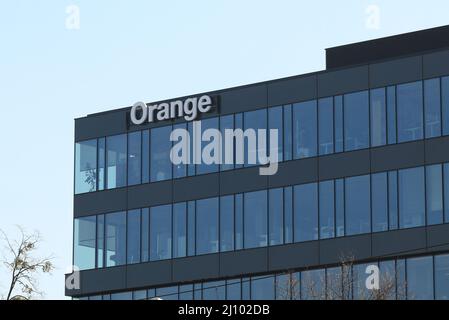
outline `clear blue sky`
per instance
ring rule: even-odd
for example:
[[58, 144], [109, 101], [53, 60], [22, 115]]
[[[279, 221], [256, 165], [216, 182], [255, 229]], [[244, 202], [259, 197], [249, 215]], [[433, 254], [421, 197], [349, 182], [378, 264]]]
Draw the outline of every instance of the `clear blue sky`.
[[[52, 276], [40, 279], [40, 285], [49, 299], [64, 299], [63, 275], [71, 263], [73, 182], [73, 148], [74, 118], [97, 112], [130, 105], [139, 100], [146, 102], [300, 74], [324, 69], [324, 49], [332, 46], [448, 24], [449, 1], [445, 0], [373, 0], [315, 1], [213, 0], [126, 1], [90, 0], [3, 0], [0, 4], [0, 169], [0, 227], [12, 234], [14, 224], [20, 224], [31, 230], [38, 229], [46, 239], [40, 250], [41, 254], [55, 253], [57, 269]], [[69, 30], [66, 26], [68, 5], [77, 5], [80, 10], [80, 30]], [[367, 27], [367, 7], [374, 4], [380, 9], [379, 28]], [[0, 292], [5, 289], [5, 276], [0, 272]]]

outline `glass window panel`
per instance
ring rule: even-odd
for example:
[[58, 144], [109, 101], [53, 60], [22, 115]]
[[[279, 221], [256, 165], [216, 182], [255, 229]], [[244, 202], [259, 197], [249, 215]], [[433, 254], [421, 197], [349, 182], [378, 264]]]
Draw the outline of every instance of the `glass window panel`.
[[170, 140], [170, 135], [172, 131], [172, 126], [167, 126], [159, 128], [155, 128], [151, 130], [151, 154], [150, 152], [151, 160], [150, 168], [151, 170], [151, 182], [155, 182], [159, 181], [168, 180], [172, 178], [172, 163], [170, 159], [170, 151], [172, 147], [172, 143]]
[[205, 254], [214, 253], [218, 252], [218, 198], [214, 198], [210, 199], [200, 200], [196, 202], [196, 233], [196, 248], [197, 249], [196, 254], [199, 255]]
[[190, 158], [190, 164], [187, 165], [187, 170], [188, 176], [194, 176], [196, 173], [196, 166], [194, 163], [193, 155], [194, 149], [193, 151], [194, 142], [193, 138], [194, 134], [193, 129], [193, 122], [189, 122], [187, 125], [190, 138], [190, 145], [192, 146]]
[[141, 258], [142, 262], [146, 262], [149, 261], [149, 210], [148, 208], [144, 208], [143, 210], [142, 208], [142, 237], [141, 244], [142, 248], [141, 253]]
[[178, 300], [178, 286], [173, 286], [175, 287], [157, 288], [156, 291], [156, 297], [160, 298], [163, 300]]
[[[185, 177], [187, 176], [187, 168], [188, 164], [181, 163], [181, 164], [173, 165], [173, 179]], [[181, 123], [183, 124], [178, 124], [173, 126], [173, 130], [181, 129], [183, 130], [187, 130], [187, 123]], [[181, 143], [181, 139], [174, 141], [173, 144], [176, 145], [179, 143]], [[194, 150], [190, 149], [189, 160], [190, 162], [191, 155], [193, 151]], [[191, 146], [190, 144], [190, 148], [192, 148]]]
[[226, 294], [226, 288], [225, 281], [218, 281], [214, 282], [209, 282], [203, 283], [203, 300], [225, 300]]
[[234, 250], [234, 196], [230, 195], [232, 196], [227, 196], [221, 197], [220, 202], [220, 242], [221, 240], [220, 249], [221, 252], [232, 251]]
[[396, 88], [395, 86], [391, 86], [387, 88], [387, 123], [388, 129], [387, 127], [388, 137], [388, 144], [393, 144], [397, 143], [397, 132], [396, 99]]
[[386, 97], [385, 88], [371, 90], [371, 146], [374, 147], [385, 145], [387, 141], [386, 130]]
[[325, 272], [324, 268], [319, 270], [313, 270], [301, 272], [301, 300], [325, 300]]
[[[234, 115], [234, 129], [240, 129], [244, 130], [243, 121], [243, 114], [241, 113]], [[243, 164], [237, 164], [236, 158], [234, 161], [235, 163], [234, 167], [237, 169], [239, 168], [243, 168]], [[247, 153], [246, 151], [245, 154]]]
[[425, 225], [425, 201], [424, 178], [424, 167], [402, 170], [399, 171], [399, 206], [400, 228], [411, 228]]
[[101, 138], [99, 139], [98, 140], [98, 190], [101, 190], [100, 191], [105, 189], [105, 181], [106, 153], [106, 148], [105, 143], [106, 145], [106, 140], [105, 138]]
[[283, 244], [283, 230], [284, 224], [283, 217], [284, 219], [283, 200], [283, 189], [281, 188], [279, 189], [273, 189], [269, 190], [269, 225], [268, 223], [269, 231], [269, 245], [271, 246]]
[[336, 221], [336, 235], [337, 237], [341, 237], [345, 235], [345, 224], [344, 201], [344, 179], [338, 179], [336, 180], [335, 181], [335, 199]]
[[243, 196], [242, 194], [239, 194], [235, 195], [235, 250], [238, 250], [243, 249], [243, 200]]
[[342, 276], [342, 268], [340, 267], [336, 267], [334, 268], [328, 268], [326, 271], [326, 299], [329, 300], [343, 300], [343, 284], [344, 280]]
[[111, 294], [110, 299], [111, 300], [116, 300], [123, 301], [132, 300], [132, 291], [128, 292], [117, 293]]
[[128, 217], [127, 226], [127, 246], [128, 244], [127, 251], [127, 263], [129, 264], [140, 263], [140, 256], [141, 250], [140, 246], [141, 234], [140, 235], [141, 227], [140, 223], [141, 219], [140, 210], [133, 210], [128, 212], [127, 219]]
[[109, 189], [122, 187], [126, 186], [127, 178], [127, 155], [126, 151], [127, 147], [127, 134], [122, 135], [114, 136], [106, 138], [107, 155], [107, 188]]
[[106, 227], [106, 267], [109, 267], [123, 265], [126, 263], [126, 212], [118, 212], [105, 215]]
[[361, 149], [369, 147], [369, 111], [368, 92], [365, 91], [344, 95], [344, 119], [345, 151], [349, 151]]
[[279, 275], [276, 275], [275, 282], [275, 299], [278, 300], [291, 300], [292, 298], [292, 283], [291, 279], [290, 274], [283, 274]]
[[395, 261], [384, 261], [379, 263], [380, 279], [380, 290], [382, 293], [385, 300], [396, 300], [396, 278], [395, 265]]
[[142, 183], [141, 182], [141, 133], [139, 130], [138, 132], [129, 133], [128, 136], [128, 185], [134, 185]]
[[102, 295], [98, 295], [96, 296], [90, 296], [89, 298], [90, 302], [91, 300], [93, 301], [97, 301], [102, 300]]
[[104, 221], [104, 215], [98, 215], [97, 218], [97, 236], [96, 234], [97, 242], [97, 268], [103, 268], [104, 264], [104, 234], [105, 230]]
[[442, 105], [442, 119], [443, 135], [448, 135], [449, 133], [449, 77], [444, 77], [441, 79]]
[[300, 300], [301, 298], [301, 273], [299, 272], [293, 272], [295, 273], [291, 273], [290, 280], [291, 278], [291, 292], [292, 300]]
[[334, 109], [335, 117], [335, 152], [343, 152], [344, 148], [343, 147], [344, 139], [343, 134], [344, 136], [343, 119], [343, 96], [337, 96], [335, 97], [334, 98]]
[[242, 300], [250, 300], [251, 298], [250, 282], [250, 278], [242, 278], [241, 286], [242, 290]]
[[405, 259], [400, 259], [396, 261], [396, 299], [399, 300], [405, 300], [407, 297], [407, 292], [406, 271], [406, 266]]
[[412, 300], [432, 300], [434, 297], [434, 290], [433, 285], [434, 281], [433, 276], [433, 257], [431, 256], [429, 257], [423, 257], [419, 258], [407, 259], [407, 299]]
[[150, 131], [145, 129], [142, 133], [142, 183], [149, 183], [150, 179]]
[[196, 253], [195, 228], [196, 226], [195, 201], [191, 201], [189, 202], [188, 203], [188, 212], [187, 221], [188, 225], [187, 228], [187, 238], [188, 256], [194, 256]]
[[284, 243], [288, 244], [293, 242], [293, 188], [291, 187], [288, 187], [284, 188], [284, 239]]
[[194, 287], [191, 283], [190, 285], [181, 285], [179, 288], [179, 300], [193, 300], [194, 298]]
[[251, 280], [251, 300], [274, 300], [275, 296], [275, 280], [274, 276], [263, 276], [261, 277], [253, 277]]
[[442, 165], [434, 165], [426, 167], [426, 194], [427, 216], [427, 224], [430, 225], [442, 224], [444, 220], [443, 215], [443, 194], [442, 169]]
[[334, 181], [327, 181], [319, 183], [319, 199], [320, 203], [319, 207], [320, 235], [320, 239], [327, 239], [335, 237], [335, 214], [334, 209], [335, 205], [334, 198]]
[[186, 257], [187, 253], [187, 205], [184, 201], [184, 203], [180, 203], [174, 204], [173, 209], [173, 231], [174, 235], [173, 244], [173, 257], [176, 258]]
[[[277, 130], [278, 134], [278, 146], [277, 150], [278, 154], [278, 161], [281, 162], [283, 161], [283, 107], [273, 107], [268, 109], [268, 130]], [[271, 149], [269, 131], [267, 131], [267, 140], [269, 147], [267, 153], [271, 155]]]
[[415, 82], [413, 83], [405, 84], [397, 86], [397, 118], [398, 140], [399, 143], [423, 139], [423, 109], [422, 82]]
[[326, 155], [334, 153], [334, 130], [333, 97], [329, 98], [325, 98], [318, 101], [319, 130], [319, 155]]
[[245, 193], [244, 196], [244, 245], [245, 249], [261, 247], [267, 246], [268, 242], [267, 231], [267, 191], [257, 191], [259, 192]]
[[442, 255], [438, 256], [435, 256], [435, 300], [449, 300], [449, 255]]
[[148, 289], [147, 292], [147, 298], [150, 299], [154, 298], [156, 295], [155, 289]]
[[202, 283], [195, 283], [194, 286], [194, 300], [202, 300]]
[[288, 105], [284, 106], [284, 138], [284, 153], [283, 157], [284, 161], [287, 161], [292, 160], [292, 107], [291, 105]]
[[372, 187], [372, 214], [373, 232], [377, 232], [388, 231], [388, 177], [387, 173], [381, 173], [377, 174], [373, 174], [371, 179]]
[[345, 211], [346, 215], [345, 219], [346, 223], [346, 235], [354, 235], [367, 233], [371, 233], [370, 210], [370, 175], [348, 178], [345, 181]]
[[[198, 175], [211, 173], [218, 172], [219, 166], [219, 162], [212, 164], [206, 164], [202, 159], [201, 164], [198, 164], [196, 169]], [[203, 120], [201, 120], [201, 136], [203, 137], [204, 132], [209, 129], [213, 129], [218, 130], [219, 128], [219, 117]], [[204, 151], [206, 147], [210, 144], [219, 146], [220, 144], [214, 141], [213, 137], [210, 141], [201, 141], [201, 150]], [[214, 148], [210, 155], [213, 158], [220, 155], [220, 149]], [[219, 154], [215, 154], [216, 151]]]
[[240, 279], [235, 279], [233, 280], [227, 280], [226, 289], [226, 299], [229, 300], [240, 300], [241, 298], [241, 284]]
[[134, 291], [133, 294], [133, 300], [146, 300], [147, 298], [147, 291], [145, 290], [141, 290], [137, 291]]
[[448, 223], [449, 221], [449, 164], [445, 164], [443, 165], [444, 175], [444, 197], [445, 223]]
[[372, 264], [359, 264], [353, 266], [353, 272], [352, 270], [353, 278], [353, 300], [371, 300], [374, 298], [371, 291], [366, 288], [366, 282], [368, 275], [366, 272], [367, 267]]
[[440, 84], [440, 79], [438, 78], [424, 81], [424, 95], [425, 117], [425, 137], [428, 138], [438, 137], [441, 136], [441, 107]]
[[111, 295], [110, 294], [106, 294], [102, 296], [102, 299], [105, 300], [111, 300]]
[[317, 103], [315, 100], [306, 102], [298, 103], [293, 106], [293, 143], [294, 159], [299, 159], [313, 157], [317, 155]]
[[154, 207], [150, 208], [150, 260], [153, 261], [169, 259], [173, 256], [171, 255], [172, 247], [172, 209], [171, 205], [166, 205], [164, 206]]
[[221, 164], [220, 169], [222, 171], [226, 171], [234, 169], [234, 164], [225, 164], [225, 142], [224, 144], [225, 132], [227, 130], [234, 130], [234, 116], [232, 115], [229, 115], [225, 116], [221, 116], [220, 119], [220, 131], [222, 135], [222, 141], [221, 150], [222, 154], [221, 156], [223, 164]]
[[294, 229], [295, 242], [309, 241], [318, 239], [318, 188], [316, 183], [311, 184], [296, 186], [294, 188], [294, 223], [295, 231]]
[[388, 172], [389, 186], [388, 185], [389, 201], [389, 228], [390, 230], [394, 230], [398, 229], [399, 224], [398, 211], [399, 213], [398, 206], [398, 176], [397, 171], [390, 171], [392, 172]]
[[[245, 131], [249, 129], [254, 129], [257, 138], [257, 129], [267, 129], [267, 109], [262, 109], [257, 111], [245, 112], [244, 115], [244, 125]], [[258, 148], [263, 153], [261, 154], [266, 154], [266, 150], [267, 146], [266, 145], [262, 146], [259, 145], [259, 141], [256, 137], [255, 143], [251, 145], [248, 143], [250, 139], [245, 139], [245, 152], [247, 152], [247, 158], [245, 154], [245, 166], [250, 166], [255, 164], [249, 162], [249, 158], [250, 160], [253, 156], [256, 160], [256, 164], [260, 164], [258, 156]]]
[[97, 139], [76, 143], [75, 152], [75, 193], [77, 194], [96, 191], [97, 171]]
[[96, 216], [78, 218], [74, 220], [75, 226], [74, 249], [74, 263], [80, 270], [95, 269], [96, 245]]

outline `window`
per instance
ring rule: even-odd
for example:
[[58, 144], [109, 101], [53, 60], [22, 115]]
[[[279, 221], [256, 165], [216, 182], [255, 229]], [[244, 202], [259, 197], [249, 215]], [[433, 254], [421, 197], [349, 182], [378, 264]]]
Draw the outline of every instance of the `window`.
[[433, 290], [433, 257], [429, 257], [415, 258], [411, 259], [407, 259], [407, 298], [410, 300], [432, 300], [434, 297]]
[[284, 120], [283, 118], [284, 124], [284, 152], [283, 157], [284, 161], [287, 161], [292, 160], [292, 107], [291, 105], [287, 105], [283, 107], [284, 115]]
[[105, 143], [106, 145], [106, 140], [105, 138], [101, 138], [98, 141], [98, 188], [96, 188], [100, 191], [104, 190], [106, 186], [105, 185], [105, 181], [106, 153], [106, 148]]
[[371, 264], [361, 264], [357, 265], [354, 265], [353, 268], [352, 272], [353, 278], [353, 299], [356, 300], [367, 300], [371, 297], [371, 293], [366, 287], [366, 282], [368, 275], [367, 273], [366, 275], [366, 271], [367, 267]]
[[293, 242], [293, 188], [291, 187], [287, 187], [285, 188], [284, 189], [284, 243], [288, 244]]
[[144, 130], [142, 133], [142, 183], [149, 183], [150, 179], [150, 135], [149, 130]]
[[[187, 176], [187, 168], [188, 164], [181, 163], [181, 164], [173, 165], [173, 178], [175, 179], [185, 177]], [[173, 126], [173, 131], [176, 130], [180, 129], [187, 130], [187, 124], [185, 123], [181, 123], [183, 124], [178, 124]], [[192, 153], [193, 151], [191, 146], [189, 157], [188, 155], [189, 162], [190, 161], [192, 160]], [[181, 139], [174, 141], [175, 146], [176, 145], [181, 142]], [[178, 155], [181, 156], [181, 154]]]
[[194, 298], [194, 294], [193, 296], [194, 290], [194, 286], [190, 284], [191, 285], [180, 285], [179, 288], [179, 300], [193, 300]]
[[416, 82], [412, 83], [397, 86], [397, 119], [398, 141], [399, 143], [423, 139], [423, 110], [422, 87], [422, 82]]
[[343, 96], [336, 96], [335, 98], [334, 96], [335, 112], [335, 152], [343, 152], [344, 148], [343, 145], [344, 141], [343, 134], [344, 136], [343, 121]]
[[276, 300], [291, 300], [292, 298], [292, 286], [293, 282], [291, 279], [290, 274], [279, 274], [281, 275], [276, 275], [275, 280], [275, 296]]
[[294, 159], [299, 159], [313, 157], [317, 155], [317, 102], [315, 101], [311, 101], [295, 104], [293, 107], [293, 143]]
[[98, 215], [97, 218], [97, 236], [96, 234], [97, 242], [97, 268], [103, 268], [104, 266], [104, 246], [105, 228], [104, 215]]
[[[256, 137], [258, 136], [257, 129], [267, 129], [267, 110], [265, 109], [254, 111], [244, 113], [244, 127], [245, 131], [249, 129], [255, 130]], [[266, 154], [267, 145], [261, 146], [259, 141], [257, 137], [252, 145], [249, 144], [250, 139], [245, 139], [245, 152], [247, 152], [248, 157], [245, 157], [245, 166], [249, 166], [254, 165], [254, 163], [250, 163], [249, 159], [256, 158], [256, 164], [260, 164], [258, 156], [258, 148], [262, 154]]]
[[395, 86], [391, 86], [387, 88], [387, 124], [388, 140], [388, 144], [393, 144], [397, 143], [397, 128], [396, 95], [396, 88]]
[[224, 144], [225, 132], [227, 130], [233, 130], [234, 128], [234, 116], [232, 115], [228, 115], [226, 116], [221, 116], [220, 119], [220, 131], [222, 136], [221, 153], [222, 165], [221, 163], [220, 170], [222, 171], [226, 171], [234, 169], [234, 164], [226, 164], [225, 161], [225, 142]]
[[156, 291], [156, 297], [160, 298], [163, 300], [178, 300], [178, 286], [173, 286], [175, 287], [157, 288]]
[[325, 300], [325, 272], [324, 268], [319, 270], [314, 270], [301, 272], [301, 300]]
[[424, 81], [424, 95], [425, 117], [425, 137], [428, 138], [438, 137], [441, 136], [441, 108], [440, 85], [440, 79], [438, 78]]
[[372, 214], [373, 232], [380, 232], [388, 230], [388, 190], [387, 173], [381, 173], [377, 174], [373, 174], [371, 179], [372, 187], [371, 189], [372, 193]]
[[128, 136], [128, 185], [134, 185], [142, 183], [141, 176], [141, 132], [139, 131], [137, 132], [129, 133]]
[[132, 300], [132, 293], [131, 291], [129, 292], [117, 293], [111, 294], [110, 300], [126, 301], [131, 300]]
[[137, 291], [134, 291], [133, 294], [133, 300], [146, 300], [147, 298], [147, 291], [145, 290], [141, 290]]
[[149, 224], [149, 208], [145, 208], [141, 210], [142, 212], [142, 228], [141, 251], [141, 262], [145, 262], [149, 261]]
[[173, 243], [173, 258], [178, 258], [185, 257], [187, 253], [187, 237], [186, 233], [187, 225], [187, 220], [186, 203], [178, 203], [173, 206], [173, 238], [174, 236]]
[[76, 148], [75, 152], [76, 156], [75, 161], [75, 193], [77, 194], [96, 191], [97, 171], [97, 140], [90, 140], [88, 141], [76, 143]]
[[106, 138], [106, 143], [107, 151], [106, 155], [107, 159], [107, 188], [109, 189], [122, 187], [126, 186], [127, 178], [127, 151], [126, 153], [127, 145], [127, 134], [112, 136]]
[[337, 237], [341, 237], [345, 235], [345, 216], [344, 209], [345, 211], [344, 204], [344, 179], [339, 179], [335, 181], [335, 207], [336, 215], [335, 213], [336, 219], [336, 235]]
[[225, 196], [220, 198], [220, 240], [221, 242], [220, 247], [220, 251], [223, 252], [230, 251], [234, 250], [234, 196]]
[[263, 276], [261, 277], [253, 277], [251, 280], [251, 300], [274, 300], [275, 296], [275, 280], [274, 276]]
[[441, 86], [442, 108], [442, 119], [443, 135], [449, 135], [449, 77], [443, 77], [441, 81]]
[[126, 212], [118, 212], [105, 215], [106, 237], [106, 267], [109, 267], [123, 265], [126, 263]]
[[334, 181], [327, 181], [319, 183], [319, 199], [320, 203], [319, 207], [320, 217], [319, 215], [320, 227], [320, 239], [327, 239], [335, 237], [335, 224], [334, 205], [335, 207], [334, 198]]
[[269, 231], [269, 245], [271, 246], [283, 244], [283, 229], [284, 225], [283, 216], [284, 211], [283, 208], [283, 189], [281, 188], [279, 189], [275, 189], [269, 190], [269, 225], [268, 223]]
[[267, 191], [258, 191], [260, 192], [244, 193], [244, 248], [247, 249], [267, 246], [268, 242], [267, 235]]
[[127, 263], [129, 264], [140, 263], [140, 256], [141, 250], [140, 246], [141, 234], [141, 223], [140, 225], [141, 219], [140, 210], [133, 210], [128, 212], [127, 219], [128, 219], [127, 224], [127, 246], [128, 244], [127, 251]]
[[370, 213], [370, 175], [355, 177], [345, 179], [345, 205], [346, 219], [345, 217], [346, 225], [346, 235], [355, 235], [367, 233], [371, 232]]
[[[205, 154], [212, 159], [220, 158], [220, 150], [217, 150], [217, 148], [213, 148], [211, 149], [206, 146], [213, 145], [217, 144], [219, 147], [219, 142], [214, 141], [215, 137], [214, 135], [209, 141], [202, 141], [201, 146], [202, 154]], [[198, 164], [196, 170], [198, 175], [212, 173], [218, 171], [219, 167], [220, 160], [213, 163], [209, 164], [204, 163], [204, 159], [202, 159], [200, 164]], [[219, 118], [210, 118], [212, 119], [201, 120], [201, 137], [204, 137], [205, 132], [210, 129], [214, 129], [218, 130], [219, 126]], [[193, 155], [193, 148], [192, 150], [191, 150]]]
[[269, 146], [267, 154], [271, 156], [271, 152], [270, 137], [270, 130], [278, 130], [278, 146], [277, 150], [273, 150], [278, 152], [278, 161], [281, 162], [283, 161], [283, 107], [274, 107], [268, 109], [268, 124], [267, 139]]
[[449, 300], [449, 255], [442, 255], [438, 256], [435, 256], [435, 300]]
[[80, 218], [74, 220], [75, 225], [74, 252], [74, 263], [80, 270], [95, 269], [96, 245], [96, 216]]
[[374, 147], [385, 145], [387, 141], [386, 132], [386, 102], [385, 88], [371, 90], [371, 146]]
[[196, 249], [195, 234], [197, 233], [195, 232], [196, 226], [196, 218], [195, 201], [190, 201], [188, 202], [187, 211], [187, 244], [188, 256], [192, 256], [195, 255]]
[[386, 295], [386, 300], [396, 300], [396, 290], [397, 292], [396, 285], [396, 280], [395, 261], [393, 260], [391, 261], [383, 261], [379, 263], [380, 279], [379, 278], [380, 290], [384, 291]]
[[398, 205], [399, 207], [398, 198], [398, 175], [397, 171], [388, 172], [388, 186], [389, 198], [388, 196], [389, 202], [389, 226], [390, 230], [394, 230], [398, 229], [399, 224], [398, 211], [399, 213]]
[[318, 101], [319, 127], [319, 155], [326, 155], [334, 153], [334, 123], [333, 102], [333, 98], [331, 97], [329, 98], [325, 98]]
[[243, 212], [243, 196], [242, 194], [239, 194], [235, 195], [235, 250], [238, 250], [243, 249], [243, 219], [244, 221]]
[[344, 95], [344, 124], [345, 146], [345, 151], [351, 151], [370, 147], [369, 146], [369, 113], [368, 92], [366, 91]]
[[400, 228], [411, 228], [425, 225], [425, 201], [424, 178], [424, 169], [422, 167], [413, 169], [399, 170], [399, 206]]
[[150, 261], [153, 261], [169, 259], [173, 256], [171, 254], [172, 246], [172, 242], [171, 244], [172, 236], [172, 214], [171, 205], [167, 205], [163, 206], [155, 207], [150, 208]]
[[[343, 283], [346, 279], [342, 276], [342, 267], [336, 267], [334, 268], [330, 268], [326, 269], [326, 300], [343, 300]], [[346, 287], [345, 290], [346, 292]]]
[[226, 292], [226, 288], [225, 281], [217, 281], [213, 282], [209, 282], [203, 283], [203, 300], [225, 300]]
[[241, 298], [241, 284], [240, 279], [235, 279], [237, 280], [227, 280], [226, 283], [226, 299], [229, 300], [240, 300]]
[[211, 199], [200, 200], [196, 202], [196, 233], [196, 254], [199, 255], [213, 253], [218, 252], [218, 198], [213, 198]]
[[427, 216], [427, 224], [430, 225], [442, 224], [444, 220], [443, 213], [443, 192], [442, 169], [442, 165], [435, 165], [431, 166], [426, 166], [426, 194]]
[[295, 242], [309, 241], [318, 239], [318, 197], [317, 184], [311, 184], [296, 186], [294, 188], [294, 219], [295, 229], [294, 234], [295, 238]]
[[170, 159], [170, 151], [172, 146], [172, 142], [170, 140], [170, 135], [172, 131], [172, 126], [164, 126], [166, 127], [156, 128], [151, 130], [151, 162], [150, 166], [151, 170], [151, 182], [155, 182], [159, 181], [168, 180], [172, 178], [172, 163]]
[[445, 164], [443, 165], [444, 175], [444, 200], [445, 206], [444, 205], [445, 214], [444, 212], [445, 218], [445, 223], [448, 223], [449, 221], [449, 164]]

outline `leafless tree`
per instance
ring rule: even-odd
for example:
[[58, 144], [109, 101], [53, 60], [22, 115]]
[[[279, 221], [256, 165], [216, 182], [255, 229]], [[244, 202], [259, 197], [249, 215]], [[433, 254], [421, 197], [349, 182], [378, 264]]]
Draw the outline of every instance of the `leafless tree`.
[[52, 261], [54, 257], [38, 258], [35, 257], [35, 253], [42, 239], [39, 233], [35, 232], [30, 234], [26, 233], [22, 227], [18, 227], [20, 235], [18, 240], [11, 240], [4, 231], [0, 229], [0, 239], [4, 244], [4, 251], [2, 255], [2, 260], [0, 260], [9, 274], [9, 279], [6, 300], [28, 300], [37, 295], [41, 297], [42, 293], [38, 288], [37, 275], [40, 273], [46, 274], [51, 273], [54, 268]]

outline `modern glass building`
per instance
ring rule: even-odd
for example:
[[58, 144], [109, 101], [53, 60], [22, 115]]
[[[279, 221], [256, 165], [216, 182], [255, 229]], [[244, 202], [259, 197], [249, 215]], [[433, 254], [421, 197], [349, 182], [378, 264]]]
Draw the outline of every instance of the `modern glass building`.
[[[449, 299], [449, 26], [327, 49], [327, 67], [324, 71], [208, 93], [217, 107], [200, 117], [203, 132], [209, 129], [278, 129], [279, 170], [274, 176], [261, 176], [257, 164], [174, 164], [170, 161], [171, 131], [181, 128], [193, 133], [194, 123], [182, 119], [157, 121], [136, 125], [130, 119], [130, 108], [119, 109], [75, 119], [75, 161], [73, 262], [80, 270], [80, 289], [65, 289], [68, 296], [83, 299], [233, 299]], [[374, 293], [365, 287], [367, 265], [379, 267], [381, 289]]]

